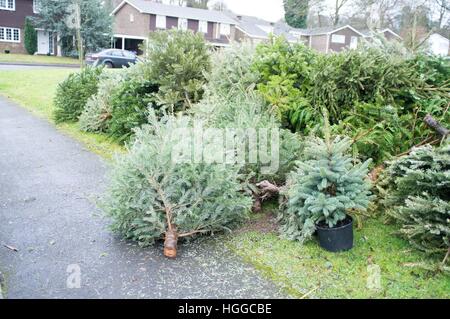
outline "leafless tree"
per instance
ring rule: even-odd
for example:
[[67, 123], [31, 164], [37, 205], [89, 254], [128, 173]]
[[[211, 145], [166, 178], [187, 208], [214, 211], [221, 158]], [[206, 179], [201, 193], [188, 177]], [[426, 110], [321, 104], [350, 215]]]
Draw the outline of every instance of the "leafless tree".
[[335, 0], [334, 4], [332, 17], [333, 19], [333, 25], [336, 26], [339, 24], [343, 7], [350, 1], [348, 0]]
[[443, 25], [444, 18], [450, 11], [450, 1], [448, 0], [435, 0], [436, 5], [437, 4], [439, 12], [438, 27], [438, 28], [442, 28], [442, 23]]

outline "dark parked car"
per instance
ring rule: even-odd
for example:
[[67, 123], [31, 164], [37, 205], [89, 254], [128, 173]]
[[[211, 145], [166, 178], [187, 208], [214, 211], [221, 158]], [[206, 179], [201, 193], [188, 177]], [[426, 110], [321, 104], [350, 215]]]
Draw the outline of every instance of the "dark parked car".
[[126, 50], [114, 49], [107, 49], [95, 54], [88, 54], [86, 57], [86, 63], [94, 66], [98, 66], [103, 65], [109, 68], [118, 68], [127, 67], [131, 64], [136, 63], [138, 59], [137, 55], [132, 52]]

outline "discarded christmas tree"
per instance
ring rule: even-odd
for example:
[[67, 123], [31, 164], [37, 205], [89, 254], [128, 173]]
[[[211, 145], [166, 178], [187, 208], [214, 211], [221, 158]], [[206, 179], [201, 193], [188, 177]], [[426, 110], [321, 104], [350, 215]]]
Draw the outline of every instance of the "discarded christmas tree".
[[394, 218], [400, 226], [400, 234], [405, 238], [415, 247], [431, 255], [441, 255], [443, 259], [442, 265], [446, 271], [450, 271], [446, 265], [450, 252], [450, 141], [448, 141], [436, 149], [429, 145], [414, 149], [410, 154], [392, 162], [385, 173], [386, 197], [383, 203], [386, 209], [387, 214]]
[[177, 243], [179, 239], [192, 236], [230, 230], [234, 226], [246, 218], [252, 204], [251, 197], [245, 194], [239, 181], [239, 167], [222, 164], [211, 164], [190, 161], [186, 158], [177, 161], [177, 147], [189, 141], [182, 140], [190, 134], [173, 134], [190, 128], [192, 119], [185, 117], [168, 116], [158, 121], [155, 114], [150, 110], [149, 124], [136, 131], [136, 137], [127, 154], [118, 159], [112, 172], [111, 183], [102, 206], [106, 213], [113, 218], [113, 229], [144, 246], [148, 246], [161, 239], [165, 240], [164, 254], [171, 259], [177, 256]]
[[283, 188], [281, 193], [287, 198], [285, 211], [281, 212], [282, 232], [288, 238], [298, 240], [302, 242], [310, 238], [316, 230], [319, 223], [332, 228], [343, 222], [351, 210], [365, 210], [368, 206], [371, 199], [370, 191], [371, 185], [367, 178], [369, 160], [361, 164], [353, 164], [354, 160], [348, 154], [352, 141], [348, 138], [337, 137], [332, 140], [326, 114], [325, 119], [324, 139], [314, 138], [308, 142], [304, 152], [304, 160], [297, 162], [297, 169], [289, 175], [287, 185]]

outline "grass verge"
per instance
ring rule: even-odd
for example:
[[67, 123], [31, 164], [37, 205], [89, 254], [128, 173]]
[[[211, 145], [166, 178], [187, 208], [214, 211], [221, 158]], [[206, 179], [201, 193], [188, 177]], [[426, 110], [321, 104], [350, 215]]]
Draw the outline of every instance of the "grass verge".
[[46, 56], [38, 55], [16, 54], [8, 54], [0, 53], [0, 62], [16, 63], [43, 64], [79, 64], [77, 60], [72, 58], [66, 57]]
[[0, 94], [11, 99], [21, 105], [32, 113], [51, 122], [62, 132], [83, 143], [87, 149], [101, 156], [106, 159], [111, 159], [114, 153], [123, 151], [123, 147], [112, 141], [105, 135], [88, 133], [80, 131], [77, 123], [71, 123], [55, 124], [53, 120], [53, 99], [58, 84], [62, 82], [69, 74], [78, 71], [73, 69], [34, 69], [32, 70], [9, 70], [0, 72]]
[[[322, 249], [315, 240], [309, 242], [302, 246], [297, 242], [281, 239], [277, 233], [261, 231], [259, 226], [256, 230], [247, 230], [229, 238], [227, 242], [228, 247], [262, 272], [266, 276], [278, 283], [290, 294], [295, 297], [332, 298], [449, 298], [450, 286], [450, 276], [440, 273], [431, 272], [411, 265], [429, 261], [425, 255], [415, 250], [404, 240], [395, 236], [395, 226], [387, 225], [378, 219], [372, 219], [365, 222], [363, 229], [355, 231], [355, 246], [351, 251], [340, 253], [331, 253]], [[381, 286], [368, 285], [368, 279], [376, 279], [376, 270], [378, 266], [381, 271]], [[259, 216], [265, 223], [266, 215]]]

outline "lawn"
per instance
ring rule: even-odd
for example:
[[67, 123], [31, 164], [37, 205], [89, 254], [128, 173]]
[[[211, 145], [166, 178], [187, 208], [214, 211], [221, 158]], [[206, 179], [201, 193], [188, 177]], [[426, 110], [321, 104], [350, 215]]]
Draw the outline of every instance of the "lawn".
[[77, 60], [72, 58], [66, 57], [47, 56], [39, 55], [15, 54], [8, 54], [0, 53], [0, 62], [23, 63], [28, 63], [33, 64], [31, 63], [46, 64], [75, 64], [75, 65], [79, 64]]
[[[0, 94], [9, 98], [18, 103], [33, 113], [54, 123], [52, 116], [53, 108], [53, 99], [58, 83], [62, 82], [70, 73], [78, 71], [73, 69], [36, 69], [32, 70], [9, 70], [0, 72]], [[81, 132], [78, 127], [78, 123], [65, 123], [56, 125], [59, 130], [81, 142], [86, 146], [86, 148], [107, 159], [111, 158], [115, 152], [123, 150], [122, 148], [110, 140], [104, 135]]]
[[[288, 293], [298, 298], [304, 297], [313, 298], [448, 298], [450, 294], [450, 276], [440, 273], [428, 271], [418, 267], [413, 264], [431, 262], [425, 255], [415, 250], [404, 240], [394, 235], [395, 227], [384, 223], [378, 218], [366, 220], [361, 230], [355, 230], [354, 248], [350, 251], [341, 253], [331, 253], [321, 249], [315, 240], [307, 243], [303, 246], [296, 242], [281, 239], [275, 231], [261, 231], [261, 224], [267, 223], [265, 214], [271, 214], [267, 212], [253, 217], [253, 224], [258, 227], [250, 227], [246, 226], [246, 230], [228, 239], [227, 244], [229, 248], [259, 269], [268, 277], [282, 285]], [[381, 270], [381, 289], [368, 289], [367, 284], [369, 265], [377, 265]], [[272, 206], [265, 210], [271, 211], [277, 209]]]

